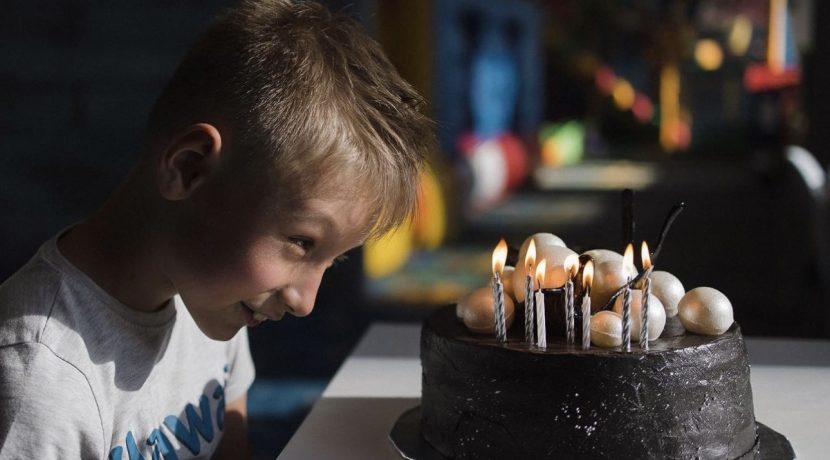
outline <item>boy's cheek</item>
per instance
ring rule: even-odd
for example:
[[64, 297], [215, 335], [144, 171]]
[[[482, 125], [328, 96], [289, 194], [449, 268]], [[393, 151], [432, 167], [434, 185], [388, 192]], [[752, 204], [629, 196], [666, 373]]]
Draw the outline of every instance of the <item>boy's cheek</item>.
[[266, 267], [259, 265], [246, 265], [240, 266], [235, 270], [231, 270], [225, 273], [226, 278], [223, 284], [228, 291], [233, 291], [237, 301], [240, 300], [255, 300], [264, 301], [271, 296], [273, 292], [282, 288], [288, 284], [288, 277], [285, 270], [281, 267], [270, 264]]
[[289, 281], [292, 263], [284, 258], [271, 247], [263, 247], [263, 245], [251, 244], [242, 249], [217, 246], [200, 250], [191, 257], [183, 253], [182, 269], [188, 273], [180, 274], [180, 278], [193, 280], [181, 286], [195, 286], [209, 294], [214, 302], [233, 303], [243, 300], [247, 300], [260, 295], [266, 295], [287, 285]]

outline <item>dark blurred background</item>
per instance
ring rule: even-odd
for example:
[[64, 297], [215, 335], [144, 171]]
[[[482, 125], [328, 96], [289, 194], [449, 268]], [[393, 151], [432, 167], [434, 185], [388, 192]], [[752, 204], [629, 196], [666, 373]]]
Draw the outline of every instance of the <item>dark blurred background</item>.
[[[380, 41], [402, 73], [427, 97], [441, 145], [423, 182], [420, 216], [395, 235], [354, 254], [326, 275], [313, 316], [264, 325], [250, 332], [259, 377], [251, 393], [252, 434], [258, 458], [274, 458], [370, 322], [377, 321], [417, 321], [432, 309], [486, 283], [491, 249], [502, 236], [516, 247], [532, 232], [554, 232], [576, 250], [599, 247], [622, 251], [620, 190], [635, 190], [636, 239], [653, 242], [670, 207], [679, 201], [687, 204], [666, 240], [657, 268], [676, 274], [688, 289], [707, 284], [729, 295], [745, 334], [827, 338], [830, 334], [830, 248], [827, 173], [830, 155], [829, 31], [817, 26], [829, 20], [827, 2], [800, 0], [654, 0], [618, 1], [330, 0], [323, 3], [356, 18]], [[148, 110], [182, 54], [215, 13], [236, 2], [229, 0], [176, 1], [7, 1], [0, 5], [0, 213], [0, 279], [5, 279], [26, 261], [45, 239], [94, 210], [123, 178], [135, 160]]]

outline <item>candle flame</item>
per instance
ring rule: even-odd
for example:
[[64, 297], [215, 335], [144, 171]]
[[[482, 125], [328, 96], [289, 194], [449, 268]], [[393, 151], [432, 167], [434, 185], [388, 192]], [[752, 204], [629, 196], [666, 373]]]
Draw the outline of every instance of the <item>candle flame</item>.
[[503, 270], [506, 261], [508, 249], [506, 241], [502, 238], [494, 249], [492, 259], [492, 264], [493, 274], [499, 273], [500, 275]]
[[526, 266], [528, 269], [528, 274], [536, 261], [536, 249], [535, 240], [531, 239], [526, 255], [525, 262]]
[[594, 268], [593, 261], [588, 261], [583, 269], [583, 273], [582, 277], [583, 281], [583, 288], [587, 288], [591, 287], [593, 280], [594, 272]]
[[569, 277], [575, 277], [578, 271], [579, 265], [579, 260], [577, 254], [572, 254], [567, 256], [564, 262], [564, 270], [568, 273]]
[[623, 261], [624, 267], [633, 266], [633, 254], [634, 252], [632, 243], [629, 243], [626, 248], [624, 254]]
[[540, 290], [542, 287], [544, 282], [546, 269], [546, 260], [542, 259], [536, 267], [535, 277], [538, 283]]
[[641, 256], [643, 268], [645, 271], [652, 267], [652, 263], [650, 257], [648, 246], [645, 240], [644, 242], [643, 240], [641, 248]]

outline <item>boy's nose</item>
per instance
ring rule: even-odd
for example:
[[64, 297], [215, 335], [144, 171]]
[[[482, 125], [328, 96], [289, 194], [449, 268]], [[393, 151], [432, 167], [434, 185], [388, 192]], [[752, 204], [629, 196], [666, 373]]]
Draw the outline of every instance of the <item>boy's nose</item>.
[[284, 289], [283, 295], [285, 302], [290, 309], [290, 313], [297, 317], [303, 317], [308, 315], [312, 312], [322, 277], [322, 272], [311, 274], [301, 282]]
[[309, 301], [306, 294], [301, 293], [301, 289], [293, 287], [283, 289], [283, 296], [285, 300], [285, 304], [289, 310], [289, 313], [297, 317], [303, 317], [309, 315], [313, 309], [315, 293], [313, 293], [310, 301]]

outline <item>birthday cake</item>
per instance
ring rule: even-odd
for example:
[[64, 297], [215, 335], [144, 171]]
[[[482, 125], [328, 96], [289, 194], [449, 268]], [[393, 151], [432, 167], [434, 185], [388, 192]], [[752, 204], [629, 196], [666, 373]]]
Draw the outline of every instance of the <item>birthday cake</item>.
[[[731, 306], [722, 294], [710, 288], [700, 288], [678, 294], [673, 276], [655, 276], [655, 291], [639, 294], [652, 304], [633, 309], [629, 291], [624, 299], [580, 289], [569, 305], [563, 290], [548, 289], [537, 309], [523, 311], [520, 291], [525, 272], [509, 274], [503, 304], [497, 307], [495, 286], [477, 291], [454, 306], [438, 310], [424, 321], [421, 337], [422, 391], [421, 406], [401, 418], [391, 437], [406, 458], [493, 459], [741, 459], [795, 458], [791, 447], [784, 437], [755, 421], [749, 367], [740, 327], [732, 320]], [[413, 420], [423, 446], [407, 451], [402, 434], [406, 418]], [[632, 270], [625, 260], [614, 261], [621, 272], [606, 279], [623, 279], [623, 289], [644, 285], [626, 274]], [[576, 274], [577, 270], [562, 262], [568, 255], [547, 253], [548, 268], [558, 264], [562, 272]], [[568, 323], [568, 308], [572, 309], [570, 321], [580, 324], [579, 305], [585, 306], [593, 324], [587, 324], [584, 333]], [[638, 344], [641, 311], [653, 319], [645, 325], [647, 332]], [[549, 329], [529, 328], [540, 316]], [[614, 313], [610, 305], [624, 305], [624, 315]], [[547, 286], [541, 276], [536, 288], [539, 293]], [[583, 270], [569, 281], [582, 281]], [[584, 270], [584, 261], [607, 253], [579, 259]], [[587, 298], [601, 299], [592, 307]], [[500, 336], [499, 313], [504, 323]]]
[[595, 347], [589, 350], [571, 349], [554, 340], [544, 352], [525, 346], [522, 331], [515, 327], [510, 331], [507, 344], [469, 332], [455, 316], [453, 307], [438, 311], [426, 321], [422, 330], [421, 357], [423, 370], [421, 414], [422, 434], [426, 441], [447, 458], [459, 459], [628, 458], [646, 459], [753, 458], [758, 447], [747, 358], [739, 327], [735, 324], [721, 336], [686, 335], [653, 341], [649, 353], [628, 353]]

